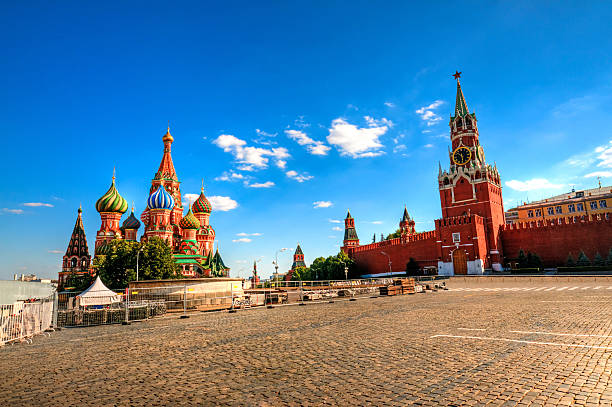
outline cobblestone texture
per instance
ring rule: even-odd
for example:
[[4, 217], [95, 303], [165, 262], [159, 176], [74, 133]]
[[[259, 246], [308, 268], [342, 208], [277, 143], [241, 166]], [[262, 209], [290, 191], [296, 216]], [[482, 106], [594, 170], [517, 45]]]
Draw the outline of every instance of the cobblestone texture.
[[612, 387], [610, 383], [612, 347], [612, 290], [567, 290], [559, 291], [453, 291], [317, 304], [246, 310], [235, 313], [198, 313], [185, 320], [174, 316], [128, 326], [106, 326], [64, 330], [34, 339], [31, 345], [8, 346], [0, 350], [0, 405], [98, 405], [102, 406], [159, 405], [409, 405], [577, 406], [612, 405]]

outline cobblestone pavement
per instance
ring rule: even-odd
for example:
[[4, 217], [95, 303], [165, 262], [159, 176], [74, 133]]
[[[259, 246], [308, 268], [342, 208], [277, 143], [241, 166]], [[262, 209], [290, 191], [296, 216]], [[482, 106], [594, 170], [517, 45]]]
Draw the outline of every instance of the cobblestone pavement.
[[188, 320], [174, 316], [126, 326], [107, 326], [64, 330], [34, 340], [32, 345], [7, 346], [0, 349], [0, 405], [14, 406], [29, 405], [253, 405], [526, 405], [612, 405], [610, 378], [612, 367], [612, 290], [574, 290], [446, 291], [397, 297], [386, 297], [241, 311], [232, 315], [226, 312], [193, 314]]

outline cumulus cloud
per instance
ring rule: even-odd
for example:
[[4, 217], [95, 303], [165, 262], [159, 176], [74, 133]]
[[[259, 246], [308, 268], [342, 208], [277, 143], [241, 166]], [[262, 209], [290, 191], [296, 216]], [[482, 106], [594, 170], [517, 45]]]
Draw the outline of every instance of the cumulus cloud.
[[424, 148], [433, 148], [434, 146], [434, 145], [430, 143], [425, 145], [424, 144]]
[[222, 134], [213, 141], [214, 144], [223, 149], [223, 151], [232, 154], [237, 163], [241, 165], [237, 169], [244, 171], [251, 171], [268, 168], [269, 158], [277, 160], [283, 160], [290, 157], [287, 148], [279, 147], [269, 149], [258, 147], [246, 146], [247, 142], [232, 135]]
[[255, 183], [251, 184], [245, 183], [245, 187], [246, 186], [250, 188], [270, 188], [274, 186], [275, 184], [275, 183], [271, 181], [267, 181], [263, 183]]
[[612, 168], [612, 139], [607, 146], [601, 146], [596, 148], [595, 151], [598, 154], [597, 159], [599, 160], [598, 167], [608, 168]]
[[339, 228], [341, 227], [336, 226], [332, 227], [332, 230], [335, 231], [340, 231], [343, 229]]
[[25, 212], [21, 209], [16, 209], [6, 208], [2, 208], [2, 212], [12, 214], [22, 214]]
[[607, 178], [612, 177], [612, 171], [597, 171], [585, 175], [584, 177], [587, 178], [596, 177]]
[[427, 126], [432, 126], [443, 119], [436, 113], [433, 111], [445, 102], [441, 100], [437, 100], [427, 106], [424, 106], [416, 110], [415, 113], [419, 115], [422, 120], [426, 122]]
[[229, 197], [225, 196], [209, 196], [208, 199], [211, 204], [213, 210], [222, 211], [229, 211], [234, 209], [238, 207], [238, 203], [234, 200]]
[[21, 204], [24, 206], [31, 207], [54, 207], [54, 205], [48, 203], [34, 202], [27, 202], [29, 203], [25, 203]]
[[275, 163], [277, 167], [281, 169], [285, 169], [286, 167], [287, 161], [283, 160], [279, 160]]
[[380, 150], [383, 146], [378, 139], [387, 132], [391, 122], [386, 119], [375, 120], [367, 116], [365, 118], [369, 127], [359, 127], [349, 123], [344, 118], [338, 118], [332, 121], [327, 138], [328, 143], [337, 147], [341, 155], [355, 158], [372, 157], [384, 154], [384, 151]]
[[248, 238], [241, 238], [237, 239], [233, 239], [232, 242], [239, 243], [248, 243], [252, 241], [252, 239]]
[[222, 175], [215, 178], [216, 181], [236, 181], [241, 180], [245, 178], [243, 174], [237, 173], [233, 171], [229, 171], [231, 172], [224, 172]]
[[295, 171], [294, 170], [290, 170], [285, 173], [287, 177], [288, 177], [295, 180], [300, 183], [307, 181], [314, 178], [314, 177], [307, 174], [299, 174]]
[[285, 134], [291, 139], [297, 142], [299, 145], [306, 146], [308, 152], [314, 155], [327, 155], [329, 150], [331, 150], [331, 148], [320, 141], [316, 141], [309, 137], [305, 132], [298, 130], [290, 130], [285, 130]]
[[556, 184], [552, 183], [548, 180], [543, 178], [536, 178], [529, 180], [525, 181], [511, 180], [506, 182], [505, 185], [514, 190], [521, 191], [527, 191], [547, 189], [559, 189], [565, 186], [562, 184]]
[[330, 201], [316, 201], [314, 202], [313, 203], [313, 208], [327, 208], [332, 206], [334, 204]]
[[199, 194], [184, 193], [183, 196], [184, 200], [182, 202], [183, 206], [189, 205], [199, 198]]

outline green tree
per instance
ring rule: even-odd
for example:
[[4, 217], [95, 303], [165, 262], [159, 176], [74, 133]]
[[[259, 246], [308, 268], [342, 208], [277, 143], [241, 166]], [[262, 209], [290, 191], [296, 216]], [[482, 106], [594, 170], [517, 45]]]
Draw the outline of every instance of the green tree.
[[595, 266], [604, 266], [605, 264], [605, 262], [603, 258], [598, 251], [596, 253], [593, 259], [592, 264]]
[[395, 238], [401, 237], [401, 229], [398, 228], [396, 231], [388, 235], [386, 239], [387, 240]]
[[606, 259], [605, 264], [607, 266], [612, 266], [612, 248], [610, 248], [608, 255]]
[[576, 265], [581, 267], [590, 266], [591, 264], [590, 260], [582, 250], [577, 258]]
[[302, 266], [298, 266], [293, 272], [291, 276], [291, 280], [294, 281], [310, 281], [312, 280], [311, 276], [311, 272], [309, 268]]
[[527, 257], [527, 267], [530, 268], [534, 268], [541, 269], [543, 265], [540, 256], [535, 253], [528, 252]]
[[83, 291], [89, 287], [93, 283], [94, 279], [89, 273], [78, 274], [73, 271], [69, 276], [64, 284], [63, 289], [68, 289], [76, 291]]
[[327, 280], [327, 272], [325, 262], [326, 259], [323, 257], [317, 257], [313, 262], [310, 267], [310, 272], [313, 279], [318, 280]]
[[528, 261], [527, 257], [525, 253], [521, 248], [520, 250], [517, 258], [518, 268], [527, 268], [528, 266]]
[[566, 266], [569, 267], [575, 267], [576, 265], [575, 261], [573, 257], [570, 252], [567, 258], [566, 262]]
[[173, 258], [171, 249], [166, 242], [158, 238], [152, 238], [143, 244], [137, 242], [121, 240], [115, 240], [109, 243], [107, 255], [95, 257], [94, 266], [103, 282], [110, 288], [119, 289], [126, 287], [129, 281], [136, 281], [136, 261], [139, 250], [139, 280], [151, 280], [181, 278], [182, 276]]
[[414, 276], [420, 274], [420, 268], [417, 262], [414, 258], [411, 257], [406, 265], [406, 274], [409, 276]]

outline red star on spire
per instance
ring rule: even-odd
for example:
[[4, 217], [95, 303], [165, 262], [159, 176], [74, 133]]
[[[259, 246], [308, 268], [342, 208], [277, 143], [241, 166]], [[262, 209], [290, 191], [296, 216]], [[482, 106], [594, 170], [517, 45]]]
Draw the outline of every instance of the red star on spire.
[[456, 79], [459, 79], [462, 73], [463, 72], [460, 72], [456, 71], [455, 74], [451, 75]]

